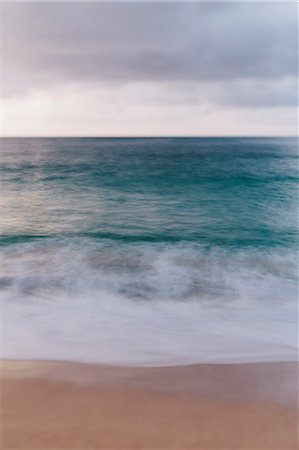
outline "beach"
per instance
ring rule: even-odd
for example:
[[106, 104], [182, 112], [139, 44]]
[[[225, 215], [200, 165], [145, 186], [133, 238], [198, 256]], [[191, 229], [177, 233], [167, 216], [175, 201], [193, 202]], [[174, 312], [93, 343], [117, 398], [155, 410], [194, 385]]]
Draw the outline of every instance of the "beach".
[[243, 1], [110, 1], [83, 2], [19, 1], [1, 2], [0, 10], [3, 66], [1, 81], [0, 183], [0, 450], [234, 450], [299, 450], [298, 243], [298, 16], [295, 2]]
[[219, 365], [200, 364], [187, 366], [139, 368], [117, 367], [88, 364], [43, 361], [1, 361], [2, 418], [2, 450], [35, 448], [42, 449], [104, 448], [125, 449], [207, 449], [235, 448], [260, 449], [298, 449], [297, 432], [297, 379], [298, 369], [296, 363], [274, 363]]
[[297, 449], [298, 273], [297, 234], [297, 140], [289, 138], [98, 138], [13, 138], [3, 140], [3, 212], [1, 246], [0, 308], [1, 314], [1, 450], [124, 449]]

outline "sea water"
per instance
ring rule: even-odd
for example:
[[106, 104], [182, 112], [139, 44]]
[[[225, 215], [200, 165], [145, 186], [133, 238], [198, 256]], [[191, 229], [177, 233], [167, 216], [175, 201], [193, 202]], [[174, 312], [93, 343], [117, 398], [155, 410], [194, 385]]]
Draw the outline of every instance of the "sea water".
[[1, 223], [2, 227], [0, 296], [1, 318], [1, 358], [72, 360], [112, 364], [161, 365], [207, 362], [235, 362], [297, 360], [298, 322], [297, 289], [297, 228], [298, 224], [297, 191], [297, 140], [292, 138], [81, 138], [28, 138], [24, 139], [1, 139]]

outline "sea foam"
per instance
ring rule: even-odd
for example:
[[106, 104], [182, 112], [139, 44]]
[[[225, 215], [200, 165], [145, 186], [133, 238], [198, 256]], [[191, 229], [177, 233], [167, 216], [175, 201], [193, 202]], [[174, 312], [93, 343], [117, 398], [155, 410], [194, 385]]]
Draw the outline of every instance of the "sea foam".
[[235, 362], [293, 360], [297, 358], [296, 258], [289, 252], [225, 251], [221, 248], [210, 250], [191, 243], [167, 244], [122, 244], [107, 240], [98, 241], [86, 239], [49, 239], [8, 246], [3, 253], [1, 287], [2, 337], [1, 358], [57, 359], [112, 364], [147, 365], [162, 365], [204, 362]]

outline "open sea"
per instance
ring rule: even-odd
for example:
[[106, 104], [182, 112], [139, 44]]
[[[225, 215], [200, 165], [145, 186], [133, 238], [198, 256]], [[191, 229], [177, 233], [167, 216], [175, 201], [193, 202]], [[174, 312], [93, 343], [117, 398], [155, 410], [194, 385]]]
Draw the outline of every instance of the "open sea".
[[239, 362], [297, 360], [298, 324], [298, 193], [297, 189], [298, 165], [297, 138], [72, 138], [1, 139], [1, 267], [0, 290], [1, 324], [1, 358], [70, 360], [124, 365], [165, 365], [204, 362]]

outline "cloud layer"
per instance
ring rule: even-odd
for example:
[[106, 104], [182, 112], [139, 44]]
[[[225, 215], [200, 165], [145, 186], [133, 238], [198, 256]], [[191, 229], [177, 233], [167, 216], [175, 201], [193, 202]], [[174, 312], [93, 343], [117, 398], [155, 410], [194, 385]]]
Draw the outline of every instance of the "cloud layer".
[[[211, 115], [210, 120], [231, 117], [231, 124], [226, 123], [228, 134], [238, 134], [246, 132], [255, 134], [252, 119], [258, 115], [267, 117], [261, 131], [261, 123], [256, 123], [257, 134], [296, 133], [297, 81], [297, 37], [298, 27], [296, 3], [237, 3], [231, 2], [165, 3], [13, 3], [2, 6], [4, 23], [3, 46], [4, 131], [8, 134], [33, 134], [33, 120], [35, 120], [35, 133], [64, 134], [62, 126], [72, 129], [72, 121], [86, 124], [76, 127], [78, 134], [113, 134], [113, 126], [124, 134], [177, 134], [175, 127], [171, 133], [171, 125], [179, 115], [180, 120], [189, 125], [181, 130], [182, 134], [201, 135], [212, 129], [212, 122], [203, 128], [200, 124], [207, 121], [205, 115]], [[67, 107], [62, 95], [76, 100], [78, 111], [74, 114], [74, 106]], [[26, 129], [20, 130], [20, 110], [27, 111]], [[219, 124], [213, 123], [215, 133], [227, 134]], [[61, 116], [60, 127], [53, 126], [54, 114]], [[61, 109], [52, 103], [61, 95]], [[281, 130], [277, 132], [277, 118], [281, 114]], [[161, 119], [155, 133], [155, 115]], [[273, 115], [273, 126], [268, 120]], [[123, 105], [120, 115], [119, 104]]]

